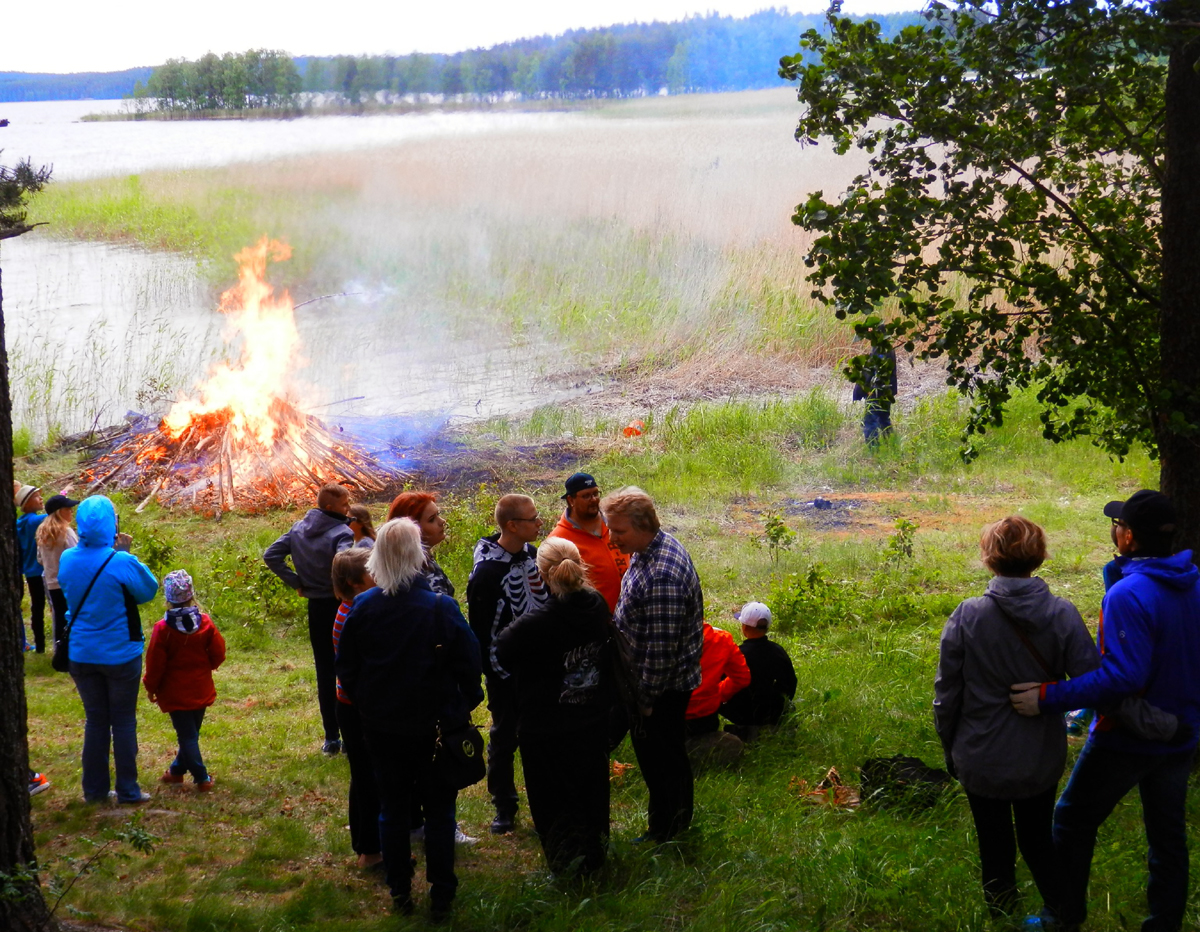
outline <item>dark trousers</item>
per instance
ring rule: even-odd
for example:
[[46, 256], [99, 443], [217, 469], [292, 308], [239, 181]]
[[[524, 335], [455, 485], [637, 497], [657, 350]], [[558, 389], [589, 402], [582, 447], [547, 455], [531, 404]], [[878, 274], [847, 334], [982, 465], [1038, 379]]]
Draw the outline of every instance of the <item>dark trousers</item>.
[[1018, 897], [1015, 873], [1017, 846], [1033, 877], [1048, 913], [1057, 916], [1061, 885], [1059, 866], [1054, 850], [1052, 826], [1057, 786], [1052, 786], [1034, 797], [1016, 800], [987, 798], [968, 792], [967, 796], [975, 824], [980, 852], [982, 881], [985, 900], [993, 915], [1010, 913], [1017, 905]]
[[46, 594], [43, 576], [27, 576], [26, 581], [28, 586], [30, 598], [30, 620], [33, 633], [36, 652], [43, 653], [45, 649], [45, 636], [44, 621]]
[[1144, 932], [1174, 932], [1182, 927], [1186, 907], [1189, 867], [1185, 819], [1186, 792], [1194, 751], [1169, 754], [1136, 754], [1098, 747], [1089, 741], [1082, 751], [1054, 813], [1053, 837], [1064, 880], [1060, 919], [1063, 924], [1082, 923], [1086, 918], [1086, 894], [1097, 830], [1119, 802], [1135, 785], [1139, 790], [1149, 851], [1147, 896], [1150, 914], [1141, 927]]
[[51, 606], [53, 646], [61, 639], [66, 623], [66, 615], [68, 608], [64, 595], [61, 588], [49, 588], [47, 592]]
[[519, 805], [514, 775], [515, 755], [518, 748], [517, 731], [517, 701], [515, 684], [512, 678], [503, 679], [489, 674], [486, 678], [488, 708], [492, 718], [487, 753], [487, 787], [498, 816], [515, 817]]
[[691, 695], [689, 691], [666, 691], [654, 703], [652, 715], [640, 717], [632, 726], [632, 743], [649, 794], [648, 833], [655, 841], [667, 841], [686, 829], [690, 824], [693, 813], [693, 777], [685, 745], [685, 713]]
[[141, 791], [137, 778], [137, 752], [136, 714], [143, 660], [140, 656], [124, 663], [112, 665], [70, 662], [70, 671], [85, 710], [85, 725], [82, 755], [82, 784], [84, 799], [90, 802], [107, 802], [110, 787], [109, 754], [111, 744], [116, 779], [115, 786], [119, 802], [140, 801]]
[[375, 855], [380, 853], [380, 800], [370, 755], [357, 709], [351, 704], [338, 702], [336, 712], [345, 754], [349, 763], [350, 779], [348, 798], [348, 812], [352, 849], [358, 855]]
[[604, 864], [609, 828], [609, 764], [606, 730], [598, 727], [579, 733], [526, 736], [520, 737], [520, 749], [529, 809], [550, 869], [556, 873], [567, 871], [578, 861], [576, 869], [584, 874], [598, 869]]
[[425, 815], [425, 845], [427, 878], [431, 886], [431, 898], [435, 904], [448, 904], [455, 894], [458, 881], [454, 873], [455, 809], [457, 791], [442, 783], [435, 774], [432, 761], [436, 740], [436, 731], [418, 736], [379, 733], [366, 730], [364, 736], [370, 755], [381, 805], [380, 820], [380, 837], [387, 882], [393, 897], [408, 897], [411, 892], [412, 869], [410, 843], [411, 800], [414, 793], [422, 799]]
[[319, 707], [326, 741], [339, 739], [337, 712], [335, 654], [332, 642], [333, 625], [341, 602], [336, 598], [308, 598], [308, 621], [310, 641], [313, 650]]
[[863, 421], [863, 433], [865, 442], [870, 446], [876, 446], [882, 438], [891, 432], [892, 428], [890, 412], [891, 404], [879, 401], [867, 400]]
[[206, 710], [202, 708], [194, 710], [173, 711], [169, 713], [178, 740], [178, 753], [168, 770], [173, 774], [179, 776], [190, 773], [197, 784], [207, 781], [209, 776], [200, 753], [199, 736]]

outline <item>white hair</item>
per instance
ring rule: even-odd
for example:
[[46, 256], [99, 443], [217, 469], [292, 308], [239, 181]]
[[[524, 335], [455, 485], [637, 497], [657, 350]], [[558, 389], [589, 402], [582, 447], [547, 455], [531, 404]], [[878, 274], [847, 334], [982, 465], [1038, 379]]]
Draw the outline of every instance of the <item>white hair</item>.
[[377, 585], [388, 595], [394, 595], [408, 588], [424, 567], [426, 556], [421, 541], [420, 530], [416, 522], [408, 518], [396, 518], [385, 523], [378, 529], [376, 541], [368, 559], [367, 568]]

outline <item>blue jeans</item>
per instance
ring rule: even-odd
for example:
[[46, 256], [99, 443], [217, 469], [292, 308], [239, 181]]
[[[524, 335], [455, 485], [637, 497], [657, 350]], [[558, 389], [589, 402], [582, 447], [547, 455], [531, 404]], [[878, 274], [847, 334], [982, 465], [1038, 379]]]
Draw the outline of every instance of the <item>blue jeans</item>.
[[83, 704], [86, 716], [82, 760], [82, 786], [85, 799], [92, 802], [107, 801], [110, 786], [109, 759], [110, 742], [112, 748], [116, 774], [116, 788], [118, 800], [124, 802], [140, 801], [141, 793], [137, 778], [137, 757], [136, 710], [143, 659], [139, 656], [125, 663], [112, 665], [71, 662], [69, 669]]
[[426, 871], [431, 901], [439, 905], [448, 905], [455, 895], [458, 881], [454, 872], [455, 814], [457, 792], [439, 780], [432, 763], [436, 740], [436, 732], [419, 735], [401, 735], [382, 733], [364, 729], [364, 738], [369, 751], [381, 805], [379, 820], [381, 846], [387, 880], [392, 897], [407, 898], [411, 891], [410, 835], [412, 802], [414, 796], [422, 801], [424, 807]]
[[866, 404], [863, 420], [863, 433], [865, 442], [870, 446], [877, 446], [883, 437], [890, 433], [892, 429], [890, 411], [891, 407], [890, 403], [868, 400]]
[[1063, 890], [1058, 920], [1064, 924], [1082, 923], [1087, 917], [1086, 894], [1097, 830], [1119, 802], [1135, 785], [1139, 790], [1149, 851], [1147, 896], [1150, 914], [1141, 927], [1144, 932], [1181, 929], [1186, 905], [1189, 872], [1185, 819], [1186, 792], [1194, 751], [1169, 754], [1137, 754], [1099, 747], [1090, 741], [1084, 747], [1055, 810], [1053, 832], [1055, 848], [1062, 872]]
[[177, 736], [178, 746], [178, 753], [168, 770], [177, 777], [190, 772], [197, 784], [208, 780], [208, 774], [201, 756], [199, 745], [199, 734], [205, 716], [206, 708], [193, 710], [173, 711], [169, 714]]

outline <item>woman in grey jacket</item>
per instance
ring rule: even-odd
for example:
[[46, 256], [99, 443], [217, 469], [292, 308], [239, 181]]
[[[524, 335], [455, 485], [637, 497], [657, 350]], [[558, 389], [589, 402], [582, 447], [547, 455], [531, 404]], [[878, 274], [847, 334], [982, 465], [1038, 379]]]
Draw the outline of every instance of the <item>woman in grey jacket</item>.
[[1017, 905], [1015, 870], [1017, 844], [1043, 899], [1045, 918], [1056, 916], [1059, 884], [1051, 831], [1056, 792], [1066, 762], [1066, 731], [1062, 716], [1025, 717], [1015, 713], [1009, 701], [1010, 683], [1064, 679], [1084, 674], [1099, 666], [1099, 657], [1080, 614], [1071, 602], [1053, 595], [1045, 581], [1031, 575], [1046, 558], [1045, 534], [1039, 526], [1017, 515], [984, 528], [980, 541], [982, 561], [994, 575], [983, 596], [967, 599], [953, 612], [942, 633], [934, 705], [935, 722], [949, 770], [965, 788], [976, 827], [985, 900], [993, 915], [1007, 913]]

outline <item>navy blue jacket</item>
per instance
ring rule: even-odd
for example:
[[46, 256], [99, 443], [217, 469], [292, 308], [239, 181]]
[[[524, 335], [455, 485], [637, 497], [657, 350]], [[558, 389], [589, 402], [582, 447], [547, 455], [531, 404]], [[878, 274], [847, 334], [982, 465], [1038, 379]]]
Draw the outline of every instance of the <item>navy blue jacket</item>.
[[[1103, 602], [1101, 627], [1096, 640], [1103, 656], [1100, 668], [1064, 683], [1044, 684], [1041, 705], [1043, 712], [1114, 706], [1127, 696], [1140, 695], [1153, 706], [1183, 718], [1196, 730], [1200, 729], [1200, 575], [1189, 550], [1166, 558], [1119, 558], [1116, 562], [1123, 576], [1107, 593]], [[1111, 721], [1101, 715], [1093, 725], [1091, 740], [1100, 746], [1133, 753], [1154, 754], [1176, 753], [1197, 746], [1196, 736], [1184, 745], [1142, 740], [1126, 731], [1115, 729]]]
[[366, 730], [399, 735], [423, 735], [439, 724], [449, 729], [468, 721], [471, 712], [483, 699], [479, 645], [454, 599], [434, 593], [423, 577], [418, 576], [407, 590], [389, 596], [377, 587], [361, 594], [355, 600], [341, 633], [335, 664], [337, 676], [358, 713]]

